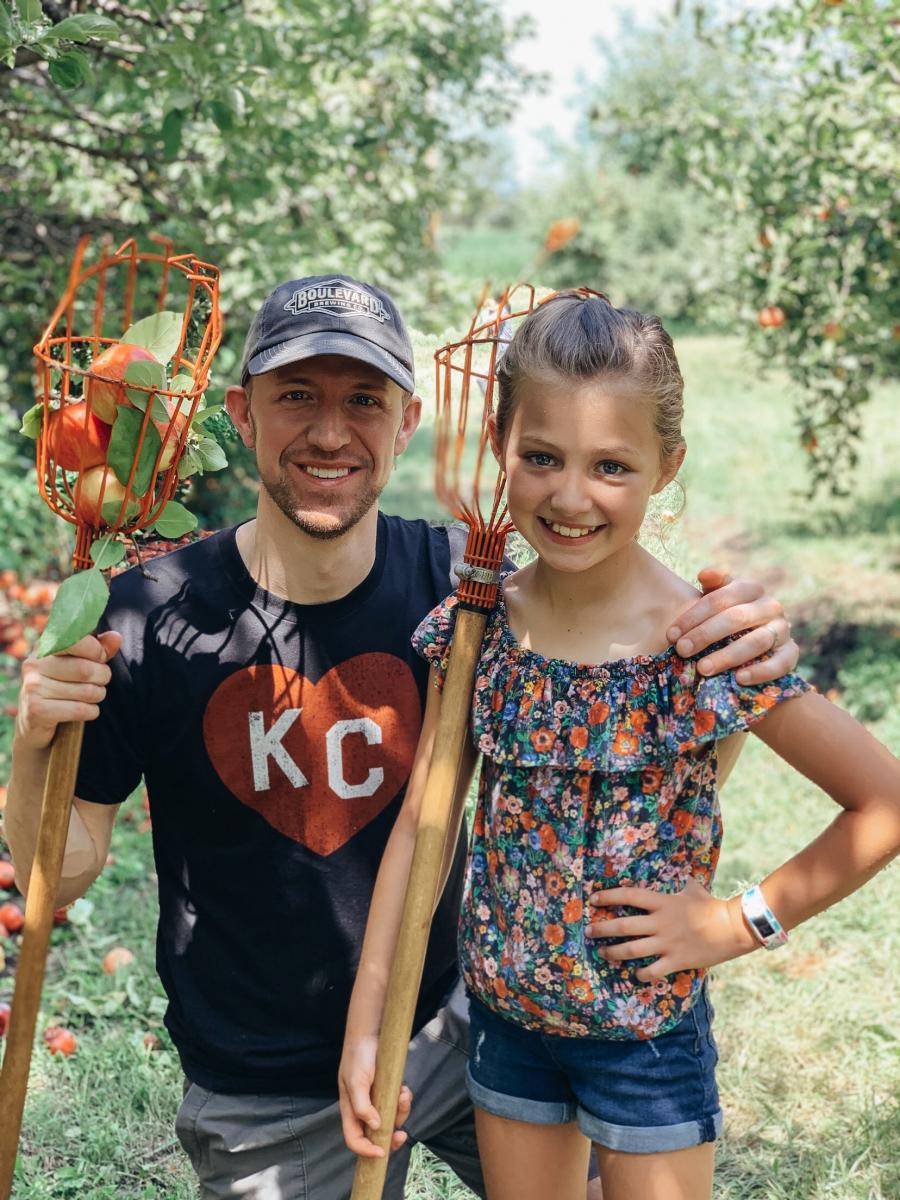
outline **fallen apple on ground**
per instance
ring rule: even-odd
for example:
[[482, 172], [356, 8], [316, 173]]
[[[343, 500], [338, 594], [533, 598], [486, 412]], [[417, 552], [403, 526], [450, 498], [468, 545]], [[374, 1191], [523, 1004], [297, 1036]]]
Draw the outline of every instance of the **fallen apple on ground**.
[[71, 1055], [77, 1048], [77, 1040], [71, 1030], [63, 1027], [52, 1027], [45, 1032], [44, 1037], [47, 1047], [51, 1054], [61, 1054], [65, 1056]]
[[18, 932], [24, 924], [24, 915], [21, 909], [10, 901], [0, 906], [0, 921], [7, 929], [11, 933]]
[[131, 951], [124, 947], [115, 947], [109, 951], [103, 960], [103, 971], [109, 974], [115, 974], [119, 969], [132, 963], [135, 957]]

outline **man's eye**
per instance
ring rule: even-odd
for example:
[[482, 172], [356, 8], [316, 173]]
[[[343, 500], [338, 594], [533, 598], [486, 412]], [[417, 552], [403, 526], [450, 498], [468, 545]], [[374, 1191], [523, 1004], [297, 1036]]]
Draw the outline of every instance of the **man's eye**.
[[351, 399], [351, 403], [358, 406], [365, 407], [373, 407], [378, 406], [379, 402], [376, 397], [366, 394], [356, 394]]
[[542, 452], [532, 452], [524, 455], [525, 460], [539, 467], [546, 467], [552, 465], [555, 461], [552, 455]]
[[289, 403], [295, 403], [302, 402], [309, 398], [309, 393], [301, 389], [295, 389], [284, 393], [279, 397], [281, 401]]
[[604, 461], [599, 464], [599, 469], [602, 474], [610, 476], [616, 476], [624, 473], [627, 469], [623, 464], [612, 461]]

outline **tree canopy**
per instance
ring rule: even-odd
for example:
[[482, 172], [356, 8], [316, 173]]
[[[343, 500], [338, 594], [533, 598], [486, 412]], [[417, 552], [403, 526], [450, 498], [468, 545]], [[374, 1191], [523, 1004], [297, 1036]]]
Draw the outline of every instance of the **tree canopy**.
[[30, 390], [30, 350], [58, 294], [78, 235], [87, 230], [123, 237], [158, 232], [223, 268], [226, 307], [242, 311], [220, 360], [220, 370], [234, 365], [235, 339], [252, 302], [283, 276], [341, 268], [390, 286], [410, 303], [420, 294], [430, 259], [430, 214], [452, 195], [479, 129], [505, 111], [498, 101], [516, 77], [508, 57], [511, 41], [495, 0], [335, 0], [327, 5], [265, 0], [91, 0], [89, 12], [79, 0], [0, 0], [0, 105], [3, 111], [0, 159], [2, 190], [0, 284], [7, 301], [0, 313], [0, 344], [15, 392], [24, 402]]
[[[658, 65], [685, 30], [676, 22], [657, 31], [653, 70], [629, 77], [624, 92], [610, 85], [594, 114], [595, 136], [617, 147], [637, 172], [665, 166], [676, 180], [692, 182], [715, 202], [718, 221], [730, 231], [734, 265], [734, 292], [740, 314], [751, 329], [761, 363], [782, 365], [797, 385], [796, 416], [800, 440], [809, 457], [812, 488], [825, 485], [840, 493], [856, 460], [860, 408], [875, 381], [895, 375], [900, 361], [900, 255], [896, 243], [900, 154], [894, 133], [898, 114], [897, 21], [887, 0], [801, 0], [761, 12], [752, 9], [724, 23], [705, 16], [703, 5], [694, 7], [693, 53], [663, 72]], [[721, 64], [704, 72], [701, 58]]]

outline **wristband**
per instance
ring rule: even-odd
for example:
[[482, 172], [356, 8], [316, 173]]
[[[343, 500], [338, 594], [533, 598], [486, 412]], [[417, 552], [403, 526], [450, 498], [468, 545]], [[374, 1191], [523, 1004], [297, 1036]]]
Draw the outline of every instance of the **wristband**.
[[742, 894], [741, 899], [742, 912], [752, 931], [764, 948], [772, 950], [786, 943], [788, 935], [766, 902], [759, 885], [752, 887]]

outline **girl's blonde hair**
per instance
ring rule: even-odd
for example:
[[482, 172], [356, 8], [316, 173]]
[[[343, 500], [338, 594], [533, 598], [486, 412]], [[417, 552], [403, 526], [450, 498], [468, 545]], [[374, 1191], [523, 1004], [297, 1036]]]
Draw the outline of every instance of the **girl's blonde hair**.
[[495, 412], [496, 430], [500, 443], [504, 441], [515, 405], [517, 389], [523, 381], [552, 374], [566, 378], [587, 379], [602, 376], [626, 382], [654, 403], [654, 427], [660, 440], [662, 459], [670, 457], [682, 444], [683, 380], [670, 336], [657, 317], [626, 308], [615, 308], [606, 296], [572, 291], [562, 292], [541, 305], [521, 323], [496, 368], [498, 399]]

